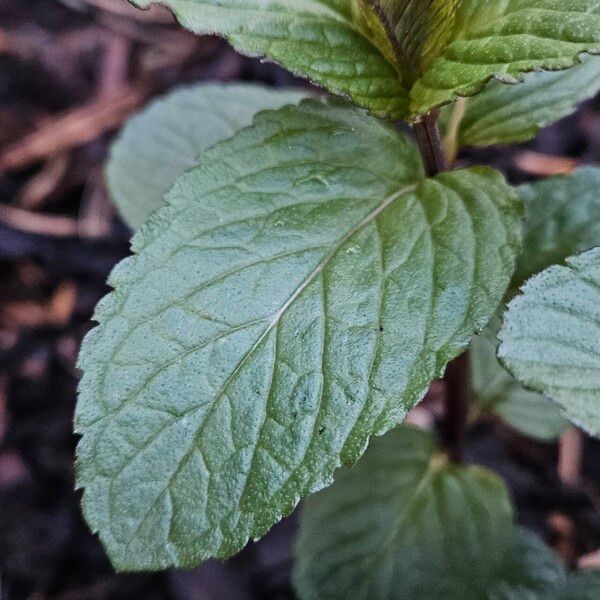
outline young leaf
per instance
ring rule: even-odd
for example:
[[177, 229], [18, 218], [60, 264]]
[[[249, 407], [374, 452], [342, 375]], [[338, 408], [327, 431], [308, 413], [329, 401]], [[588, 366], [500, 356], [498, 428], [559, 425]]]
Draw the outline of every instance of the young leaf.
[[574, 66], [582, 52], [600, 53], [600, 0], [497, 0], [483, 3], [479, 0], [463, 0], [454, 27], [453, 39], [431, 63], [411, 90], [411, 114], [415, 116], [452, 101], [457, 96], [471, 96], [481, 91], [489, 80], [494, 77], [504, 82], [520, 82], [523, 73], [539, 69], [556, 70]]
[[471, 345], [472, 382], [475, 401], [481, 410], [495, 413], [515, 429], [528, 436], [544, 441], [554, 441], [566, 430], [567, 426], [559, 408], [549, 403], [541, 394], [527, 390], [499, 364], [496, 354], [498, 345], [496, 337], [501, 321], [495, 318], [488, 325], [483, 332], [472, 340]]
[[456, 142], [459, 147], [474, 146], [484, 146], [519, 143], [533, 138], [542, 128], [572, 113], [577, 107], [579, 103], [594, 96], [600, 88], [600, 57], [587, 55], [582, 64], [567, 70], [552, 72], [535, 72], [525, 74], [523, 83], [516, 85], [507, 85], [493, 79], [481, 93], [471, 98], [464, 99], [466, 107], [459, 104], [446, 107], [444, 111], [444, 121], [449, 122], [451, 110], [464, 110], [464, 115], [461, 121]]
[[393, 128], [343, 103], [304, 102], [299, 106], [258, 114], [253, 125], [203, 154], [201, 164], [181, 177], [167, 198], [168, 206], [154, 213], [133, 239], [134, 256], [117, 267], [109, 281], [116, 290], [101, 302], [94, 318], [101, 324], [86, 337], [79, 362], [83, 370], [75, 427], [83, 436], [78, 449], [78, 483], [85, 488], [83, 512], [119, 569], [144, 569], [195, 564], [210, 556], [226, 557], [240, 549], [250, 537], [259, 537], [294, 507], [300, 498], [327, 485], [340, 462], [353, 463], [363, 451], [371, 435], [391, 429], [421, 399], [429, 383], [491, 317], [507, 286], [519, 247], [520, 206], [512, 189], [492, 169], [468, 169], [425, 179], [416, 147]]
[[454, 31], [454, 23], [461, 0], [367, 0], [372, 4], [381, 20], [390, 40], [402, 72], [403, 80], [408, 84], [412, 84], [429, 64], [434, 57], [440, 54], [450, 40]]
[[112, 147], [107, 169], [107, 181], [112, 198], [124, 219], [133, 229], [137, 229], [152, 212], [164, 204], [164, 196], [180, 175], [196, 164], [201, 153], [251, 123], [254, 115], [261, 110], [278, 108], [288, 104], [296, 104], [309, 94], [298, 90], [273, 90], [261, 86], [238, 84], [202, 84], [180, 89], [152, 103], [143, 111], [132, 118]]
[[365, 455], [354, 468], [340, 471], [333, 486], [306, 501], [303, 508], [296, 550], [295, 586], [302, 600], [420, 600], [427, 599], [468, 600], [541, 598], [561, 581], [564, 575], [551, 553], [532, 537], [516, 529], [512, 521], [512, 510], [505, 485], [494, 475], [481, 467], [453, 465], [437, 451], [432, 435], [404, 424], [382, 438], [373, 440]]
[[519, 192], [525, 206], [525, 236], [523, 253], [519, 259], [513, 285], [515, 289], [531, 276], [554, 264], [562, 263], [567, 257], [590, 249], [600, 244], [600, 167], [584, 167], [570, 175], [550, 178], [519, 188]]
[[[383, 29], [365, 0], [296, 0], [292, 2], [279, 0], [165, 0], [161, 2], [170, 8], [183, 26], [197, 33], [216, 33], [225, 37], [239, 51], [250, 56], [263, 56], [279, 63], [297, 75], [306, 77], [329, 91], [349, 97], [357, 104], [377, 115], [397, 119], [403, 118], [408, 112], [408, 89], [402, 85], [395, 65], [393, 52]], [[130, 0], [139, 7], [147, 7], [156, 0]]]
[[567, 260], [566, 266], [552, 267], [527, 282], [522, 293], [510, 303], [500, 335], [499, 357], [507, 368], [528, 387], [541, 392], [559, 404], [569, 419], [593, 435], [600, 436], [600, 247]]

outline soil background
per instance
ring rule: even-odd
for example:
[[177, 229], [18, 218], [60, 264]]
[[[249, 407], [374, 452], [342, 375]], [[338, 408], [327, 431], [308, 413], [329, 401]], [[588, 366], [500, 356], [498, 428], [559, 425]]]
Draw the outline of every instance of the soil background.
[[[89, 328], [93, 305], [108, 291], [105, 282], [111, 267], [128, 253], [130, 232], [116, 215], [107, 196], [103, 172], [109, 144], [127, 117], [157, 96], [178, 85], [206, 80], [260, 82], [273, 86], [308, 86], [274, 65], [239, 56], [220, 39], [196, 36], [180, 29], [166, 10], [136, 11], [124, 0], [0, 0], [0, 600], [32, 599], [77, 600], [207, 600], [288, 599], [294, 597], [289, 584], [296, 515], [284, 520], [262, 540], [227, 562], [210, 561], [194, 571], [171, 570], [158, 574], [114, 574], [97, 539], [90, 534], [79, 513], [79, 493], [74, 492], [73, 457], [76, 440], [71, 431], [78, 375], [75, 363], [81, 338]], [[583, 453], [583, 475], [576, 485], [566, 485], [556, 474], [558, 447], [530, 442], [497, 422], [478, 423], [469, 433], [468, 458], [489, 466], [507, 480], [516, 503], [518, 520], [545, 538], [570, 566], [600, 546], [600, 444], [585, 439]], [[546, 130], [531, 143], [513, 148], [464, 153], [462, 163], [489, 163], [501, 169], [514, 184], [570, 170], [581, 164], [600, 163], [600, 98], [586, 103], [576, 114]], [[425, 403], [435, 415], [444, 386], [437, 381]]]

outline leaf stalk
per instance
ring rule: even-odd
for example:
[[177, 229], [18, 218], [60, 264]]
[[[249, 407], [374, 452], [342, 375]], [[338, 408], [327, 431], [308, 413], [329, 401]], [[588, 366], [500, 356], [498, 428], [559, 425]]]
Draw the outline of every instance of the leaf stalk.
[[[451, 460], [458, 463], [463, 462], [466, 431], [467, 432], [470, 395], [470, 358], [467, 351], [448, 364], [444, 378], [445, 386], [445, 413], [440, 432], [442, 446]], [[448, 159], [445, 154], [438, 125], [439, 111], [435, 111], [426, 115], [413, 126], [427, 175], [432, 177], [449, 169]]]

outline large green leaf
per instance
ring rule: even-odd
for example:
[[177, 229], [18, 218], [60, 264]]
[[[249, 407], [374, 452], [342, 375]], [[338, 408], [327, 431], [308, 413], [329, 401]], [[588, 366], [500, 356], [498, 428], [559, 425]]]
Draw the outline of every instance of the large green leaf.
[[367, 452], [354, 468], [340, 471], [333, 486], [306, 501], [302, 514], [296, 552], [295, 586], [302, 600], [479, 600], [540, 599], [563, 579], [563, 572], [550, 552], [531, 536], [516, 529], [512, 521], [512, 511], [506, 488], [496, 476], [480, 467], [454, 465], [436, 451], [435, 441], [429, 433], [404, 425], [380, 439], [373, 440]]
[[123, 218], [132, 228], [137, 229], [152, 212], [164, 204], [164, 196], [180, 175], [196, 164], [201, 153], [251, 123], [254, 115], [261, 110], [278, 108], [288, 104], [298, 103], [308, 93], [294, 90], [274, 90], [261, 86], [238, 84], [200, 84], [177, 90], [154, 102], [130, 120], [113, 146], [107, 168], [107, 180], [111, 195]]
[[472, 385], [476, 403], [481, 410], [495, 413], [517, 430], [526, 435], [544, 441], [556, 440], [568, 427], [559, 408], [551, 404], [539, 393], [527, 390], [503, 368], [496, 356], [498, 344], [496, 337], [500, 323], [495, 317], [480, 335], [475, 337], [471, 344]]
[[356, 461], [373, 433], [382, 433], [399, 422], [424, 394], [431, 379], [442, 374], [445, 363], [465, 349], [472, 334], [490, 319], [507, 286], [519, 247], [520, 203], [499, 174], [489, 169], [468, 169], [425, 179], [416, 147], [395, 129], [343, 103], [304, 102], [299, 106], [258, 114], [254, 125], [203, 154], [200, 165], [180, 178], [167, 197], [168, 206], [154, 213], [133, 239], [134, 256], [118, 266], [109, 279], [115, 290], [100, 303], [94, 318], [101, 324], [86, 337], [79, 360], [83, 371], [75, 428], [84, 435], [78, 447], [78, 484], [86, 488], [82, 506], [89, 522], [100, 534], [116, 567], [134, 569], [194, 564], [210, 556], [228, 556], [242, 547], [249, 537], [259, 537], [303, 496], [328, 484], [337, 465]]
[[585, 167], [570, 175], [550, 178], [520, 188], [519, 192], [524, 202], [526, 216], [524, 246], [523, 253], [519, 259], [513, 284], [517, 288], [529, 277], [552, 265], [563, 262], [567, 257], [590, 249], [600, 244], [600, 167]]
[[593, 435], [600, 436], [600, 247], [567, 260], [566, 266], [554, 266], [528, 281], [523, 288], [523, 293], [510, 303], [500, 335], [499, 357], [507, 368], [528, 387], [541, 392], [558, 403], [568, 418]]
[[[279, 63], [296, 74], [306, 77], [330, 91], [350, 97], [357, 104], [367, 108], [374, 114], [399, 119], [406, 115], [408, 108], [408, 90], [401, 84], [390, 45], [381, 25], [368, 5], [360, 0], [232, 0], [162, 0], [171, 9], [183, 26], [197, 33], [217, 33], [224, 36], [238, 51], [254, 56], [263, 56]], [[148, 7], [154, 0], [130, 0], [139, 7]]]
[[[515, 84], [524, 73], [538, 69], [563, 69], [575, 65], [582, 52], [600, 53], [600, 0], [490, 0], [482, 5], [481, 0], [275, 0], [164, 0], [184, 26], [198, 33], [217, 33], [226, 37], [239, 51], [275, 60], [295, 73], [307, 77], [332, 92], [348, 96], [357, 104], [380, 116], [414, 119], [438, 106], [452, 102], [457, 95], [472, 95], [482, 90], [492, 77]], [[154, 0], [131, 0], [140, 7], [149, 6]]]
[[535, 72], [526, 74], [523, 83], [516, 85], [506, 85], [496, 80], [491, 81], [483, 92], [471, 98], [465, 99], [466, 107], [459, 104], [447, 107], [444, 111], [444, 120], [448, 120], [451, 109], [465, 111], [461, 120], [456, 142], [459, 147], [470, 146], [488, 146], [496, 144], [509, 144], [523, 142], [533, 137], [544, 127], [572, 113], [582, 101], [594, 96], [600, 88], [600, 56], [587, 56], [582, 64], [567, 70], [552, 72]]
[[463, 0], [455, 24], [453, 38], [433, 61], [416, 82], [411, 92], [411, 113], [415, 116], [452, 101], [455, 96], [469, 96], [480, 92], [493, 76], [501, 81], [514, 83], [521, 80], [523, 73], [538, 69], [557, 70], [573, 66], [582, 52], [600, 53], [600, 0], [490, 0], [486, 2], [479, 0]]

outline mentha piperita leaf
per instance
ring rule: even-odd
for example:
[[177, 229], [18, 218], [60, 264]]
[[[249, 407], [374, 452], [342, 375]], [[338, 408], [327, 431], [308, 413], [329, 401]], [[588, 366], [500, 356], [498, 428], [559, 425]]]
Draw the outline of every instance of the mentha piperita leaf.
[[182, 176], [167, 197], [167, 206], [154, 213], [133, 239], [134, 255], [119, 265], [109, 279], [114, 291], [99, 304], [94, 318], [100, 323], [86, 338], [79, 358], [83, 374], [75, 426], [82, 437], [78, 449], [78, 486], [85, 488], [82, 508], [93, 530], [98, 531], [115, 566], [120, 569], [157, 569], [170, 565], [191, 566], [211, 556], [226, 557], [238, 551], [248, 539], [260, 537], [304, 496], [329, 484], [340, 463], [353, 463], [363, 452], [371, 435], [381, 434], [397, 424], [423, 396], [429, 384], [491, 318], [507, 287], [520, 246], [520, 202], [499, 173], [487, 168], [466, 169], [426, 179], [416, 147], [393, 128], [344, 103], [312, 101], [257, 115], [253, 125], [204, 153], [198, 166]]
[[489, 80], [495, 78], [504, 82], [515, 83], [521, 80], [524, 73], [541, 69], [558, 70], [574, 66], [583, 52], [600, 53], [600, 0], [487, 0], [462, 0], [455, 21], [453, 38], [430, 64], [411, 89], [411, 114], [421, 114], [451, 101], [457, 96], [471, 96], [482, 91]]
[[585, 56], [582, 63], [570, 69], [558, 71], [538, 71], [525, 74], [523, 82], [515, 85], [507, 85], [493, 79], [480, 94], [445, 107], [442, 116], [443, 124], [447, 126], [453, 119], [458, 121], [455, 142], [458, 147], [502, 145], [524, 142], [534, 137], [543, 128], [574, 112], [580, 103], [594, 96], [600, 88], [600, 56]]
[[[331, 92], [349, 97], [353, 102], [370, 110], [374, 114], [400, 120], [408, 111], [408, 89], [401, 83], [390, 44], [377, 17], [366, 0], [226, 0], [167, 0], [162, 3], [170, 8], [183, 26], [197, 33], [216, 33], [223, 36], [240, 52], [273, 60], [299, 76], [303, 76]], [[134, 5], [147, 8], [154, 0], [133, 0]]]
[[[295, 73], [308, 78], [333, 93], [344, 95], [374, 114], [392, 119], [415, 119], [437, 107], [450, 103], [458, 96], [469, 96], [480, 92], [491, 78], [514, 83], [521, 80], [523, 73], [541, 69], [558, 70], [574, 66], [583, 52], [600, 53], [600, 0], [372, 0], [174, 0], [164, 0], [183, 25], [196, 33], [216, 33], [224, 36], [241, 52], [274, 60]], [[146, 8], [154, 0], [134, 0], [135, 5]]]
[[504, 323], [499, 335], [501, 342], [498, 356], [511, 373], [528, 387], [541, 392], [560, 406], [567, 418], [594, 436], [600, 437], [600, 247], [566, 260], [565, 265], [551, 267], [528, 281], [522, 289], [522, 293], [511, 302], [504, 318]]
[[515, 527], [512, 518], [512, 509], [505, 486], [494, 474], [480, 467], [453, 464], [438, 451], [432, 435], [405, 424], [381, 438], [373, 440], [365, 455], [354, 468], [340, 471], [331, 487], [308, 499], [303, 506], [296, 549], [295, 586], [301, 600], [522, 600], [542, 600], [564, 581], [564, 573], [551, 551], [531, 535]]
[[[515, 293], [528, 277], [554, 264], [563, 262], [568, 256], [600, 245], [600, 169], [593, 167], [584, 167], [569, 175], [554, 177], [519, 187], [519, 193], [525, 205], [525, 228], [523, 252], [518, 260], [516, 272], [511, 283], [511, 293]], [[500, 326], [500, 319], [493, 319], [481, 335], [474, 338], [471, 345], [473, 384], [476, 402], [481, 409], [495, 412], [516, 429], [527, 435], [544, 440], [554, 440], [564, 431], [566, 423], [558, 406], [550, 404], [541, 394], [526, 389], [500, 365], [496, 357], [497, 345], [496, 337]]]
[[484, 413], [494, 413], [518, 431], [527, 436], [548, 442], [556, 440], [568, 428], [568, 424], [562, 416], [559, 407], [550, 403], [539, 393], [525, 389], [497, 360], [497, 350], [498, 346], [497, 335], [500, 325], [500, 318], [493, 318], [481, 334], [474, 337], [470, 345], [473, 395], [476, 407]]
[[203, 83], [179, 89], [153, 102], [129, 121], [112, 147], [107, 167], [107, 181], [111, 196], [121, 215], [130, 227], [137, 229], [152, 212], [164, 204], [164, 197], [180, 175], [195, 165], [201, 153], [246, 126], [250, 125], [255, 114], [262, 110], [279, 108], [287, 104], [296, 104], [309, 93], [298, 90], [275, 90], [263, 86], [244, 84], [209, 84]]
[[519, 258], [512, 285], [515, 290], [528, 278], [555, 264], [561, 263], [568, 257], [593, 248], [600, 245], [600, 167], [583, 167], [571, 174], [548, 178], [534, 183], [521, 186], [519, 192], [525, 207], [525, 231], [523, 252]]

